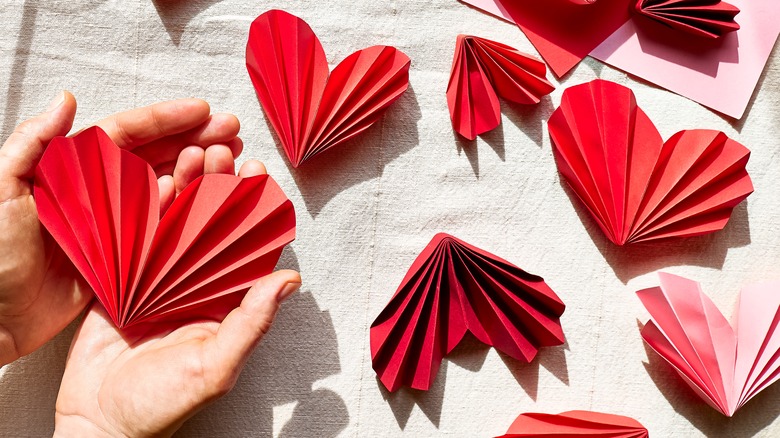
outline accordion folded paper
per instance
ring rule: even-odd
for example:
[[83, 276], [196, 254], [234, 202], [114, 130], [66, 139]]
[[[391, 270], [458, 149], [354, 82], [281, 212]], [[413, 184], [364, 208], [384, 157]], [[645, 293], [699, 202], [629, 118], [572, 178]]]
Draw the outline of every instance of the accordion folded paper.
[[441, 233], [436, 235], [414, 262], [391, 300], [372, 324], [370, 333], [373, 368], [386, 388], [393, 392], [403, 385], [422, 390], [429, 390], [444, 356], [452, 351], [467, 332], [471, 332], [477, 339], [518, 360], [529, 362], [535, 357], [540, 347], [559, 345], [565, 341], [559, 319], [566, 307], [542, 278], [528, 273], [502, 259], [446, 234]]
[[780, 378], [780, 334], [777, 329], [780, 322], [780, 282], [751, 285], [741, 291], [734, 329], [703, 291], [697, 282], [671, 274], [659, 273], [660, 286], [636, 292], [652, 318], [642, 329], [642, 337], [649, 346], [673, 366], [678, 373], [701, 398], [716, 410], [729, 417], [757, 394]]
[[610, 240], [618, 245], [674, 237], [687, 237], [705, 234], [722, 229], [729, 220], [732, 210], [754, 190], [745, 167], [750, 151], [721, 132], [709, 130], [689, 130], [679, 132], [664, 142], [650, 119], [637, 105], [633, 91], [621, 85], [603, 80], [596, 81], [571, 87], [564, 91], [560, 107], [555, 110], [548, 123], [558, 170]]
[[720, 0], [636, 0], [635, 9], [639, 14], [655, 20], [675, 29], [691, 34], [707, 38], [718, 38], [729, 32], [737, 31], [741, 27], [733, 20], [739, 12], [739, 8]]
[[595, 48], [611, 35], [630, 18], [630, 5], [634, 0], [599, 0], [592, 3], [582, 0], [461, 0], [477, 7], [505, 18], [519, 26], [557, 77], [561, 77], [574, 67]]
[[[729, 0], [741, 11], [737, 18], [741, 26], [738, 31], [729, 33], [716, 40], [681, 37], [680, 31], [656, 23], [646, 23], [654, 26], [639, 26], [638, 20], [628, 20], [589, 54], [593, 57], [613, 66], [736, 119], [742, 118], [780, 32], [780, 10], [777, 6], [777, 0]], [[460, 0], [511, 22], [515, 22], [505, 7], [506, 0]]]
[[378, 120], [387, 108], [401, 96], [408, 87], [409, 58], [396, 48], [387, 46], [373, 46], [356, 52], [347, 57], [330, 73], [323, 47], [311, 28], [301, 19], [283, 11], [271, 10], [259, 16], [250, 27], [246, 56], [246, 62], [249, 74], [267, 118], [276, 132], [293, 167], [297, 167], [310, 158], [361, 133]]
[[538, 104], [541, 98], [554, 90], [554, 86], [546, 79], [546, 67], [544, 63], [507, 45], [475, 36], [458, 35], [451, 73], [447, 90], [448, 105], [453, 126], [456, 132], [472, 141], [476, 136], [491, 130], [499, 125], [501, 118], [498, 97], [520, 104]]
[[499, 438], [544, 437], [568, 438], [581, 437], [628, 438], [645, 438], [649, 437], [647, 429], [634, 419], [627, 417], [588, 411], [569, 411], [557, 415], [537, 413], [525, 413], [518, 416], [507, 432]]
[[246, 290], [261, 277], [272, 272], [285, 245], [295, 237], [295, 219], [293, 206], [273, 179], [266, 175], [247, 178], [221, 174], [208, 174], [198, 178], [184, 189], [160, 219], [158, 182], [150, 166], [143, 159], [117, 147], [100, 128], [92, 127], [71, 138], [57, 137], [48, 146], [36, 170], [34, 195], [40, 220], [78, 269], [114, 322], [120, 328], [143, 322], [181, 320], [221, 315], [239, 304]]

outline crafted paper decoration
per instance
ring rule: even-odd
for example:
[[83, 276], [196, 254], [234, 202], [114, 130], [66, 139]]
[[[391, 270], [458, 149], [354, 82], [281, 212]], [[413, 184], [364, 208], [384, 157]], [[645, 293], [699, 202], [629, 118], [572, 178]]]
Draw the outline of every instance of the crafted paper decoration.
[[648, 438], [648, 431], [638, 422], [634, 419], [622, 416], [586, 411], [569, 411], [557, 415], [537, 413], [525, 413], [518, 416], [505, 435], [497, 438], [549, 437], [564, 438], [584, 437], [625, 438]]
[[388, 390], [395, 391], [403, 385], [422, 390], [429, 390], [444, 356], [452, 351], [467, 332], [471, 332], [477, 339], [518, 360], [529, 362], [535, 357], [540, 347], [559, 345], [565, 341], [559, 319], [565, 307], [559, 298], [546, 284], [542, 278], [528, 273], [504, 260], [449, 235], [441, 233], [435, 236], [413, 263], [392, 299], [372, 324], [370, 331], [372, 364], [381, 381]]
[[[780, 10], [777, 6], [777, 0], [729, 0], [740, 12], [738, 18], [741, 27], [738, 31], [729, 33], [716, 40], [704, 38], [688, 38], [673, 28], [646, 20], [628, 20], [600, 44], [590, 52], [591, 56], [617, 68], [681, 95], [721, 113], [737, 119], [742, 118], [760, 78], [780, 32]], [[513, 17], [504, 6], [515, 0], [460, 0], [515, 24]], [[535, 44], [547, 61], [542, 48]], [[636, 4], [636, 0], [631, 0], [632, 6]]]
[[780, 335], [777, 329], [780, 322], [780, 282], [751, 285], [741, 291], [734, 329], [702, 290], [697, 282], [671, 274], [659, 273], [660, 286], [638, 291], [637, 294], [652, 318], [642, 329], [642, 337], [649, 346], [674, 367], [677, 372], [696, 393], [701, 398], [716, 410], [729, 417], [757, 394], [780, 378]]
[[373, 46], [356, 52], [344, 59], [330, 74], [323, 47], [311, 28], [301, 19], [283, 11], [271, 10], [259, 16], [251, 25], [247, 46], [246, 61], [249, 74], [267, 118], [275, 130], [292, 165], [296, 168], [316, 155], [361, 133], [377, 121], [388, 107], [399, 98], [408, 87], [409, 58], [396, 48], [387, 46]]
[[734, 32], [741, 27], [734, 21], [734, 17], [740, 12], [739, 8], [720, 0], [637, 0], [635, 10], [640, 14], [660, 22], [675, 29], [695, 35], [707, 38], [718, 38], [729, 32]]
[[40, 220], [83, 276], [116, 325], [121, 328], [152, 321], [174, 321], [223, 315], [239, 304], [248, 288], [261, 277], [272, 272], [284, 246], [295, 238], [295, 219], [293, 206], [273, 179], [267, 175], [245, 178], [222, 174], [207, 174], [197, 179], [184, 189], [161, 218], [157, 180], [151, 167], [143, 159], [117, 147], [104, 131], [94, 126], [71, 138], [57, 137], [50, 142], [36, 170], [34, 194]]
[[733, 208], [753, 192], [752, 182], [745, 168], [750, 151], [721, 132], [703, 129], [680, 131], [664, 143], [653, 123], [637, 105], [633, 91], [621, 85], [603, 80], [596, 81], [571, 87], [564, 91], [560, 107], [555, 110], [548, 123], [558, 168], [565, 181], [588, 210], [609, 239], [619, 245], [666, 238], [696, 236], [720, 230], [727, 224]]
[[582, 0], [461, 0], [502, 17], [517, 24], [547, 63], [558, 78], [564, 75], [629, 19], [631, 15], [630, 4], [637, 0], [601, 0], [590, 2]]
[[501, 123], [499, 97], [520, 104], [538, 104], [541, 98], [554, 90], [554, 86], [546, 80], [546, 66], [540, 61], [509, 46], [476, 36], [458, 35], [451, 73], [447, 91], [448, 104], [453, 127], [459, 134], [473, 141], [476, 136], [491, 130]]

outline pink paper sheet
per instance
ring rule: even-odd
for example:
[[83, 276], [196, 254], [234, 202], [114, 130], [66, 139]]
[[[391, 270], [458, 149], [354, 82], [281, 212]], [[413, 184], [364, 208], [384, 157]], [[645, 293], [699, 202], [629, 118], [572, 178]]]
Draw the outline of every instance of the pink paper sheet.
[[[735, 20], [741, 25], [741, 29], [715, 41], [696, 39], [642, 17], [635, 17], [620, 28], [591, 53], [593, 57], [624, 71], [642, 78], [724, 114], [738, 119], [743, 116], [780, 31], [780, 9], [777, 5], [777, 0], [731, 0], [733, 4], [742, 10]], [[506, 20], [513, 21], [496, 0], [461, 0]]]

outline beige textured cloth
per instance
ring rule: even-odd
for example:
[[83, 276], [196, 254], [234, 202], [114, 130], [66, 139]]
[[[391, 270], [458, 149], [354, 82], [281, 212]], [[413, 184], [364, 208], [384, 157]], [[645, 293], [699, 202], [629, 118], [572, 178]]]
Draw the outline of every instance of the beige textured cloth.
[[[233, 392], [186, 423], [180, 437], [493, 436], [503, 433], [519, 412], [585, 409], [628, 415], [642, 422], [654, 437], [780, 437], [780, 384], [766, 390], [729, 420], [699, 401], [665, 363], [644, 347], [637, 327], [649, 317], [633, 291], [656, 284], [656, 269], [696, 278], [726, 316], [731, 314], [741, 285], [780, 276], [780, 136], [780, 63], [775, 49], [747, 114], [740, 122], [729, 121], [688, 100], [587, 59], [536, 107], [503, 106], [503, 126], [472, 143], [457, 139], [450, 126], [445, 94], [456, 34], [467, 33], [491, 38], [535, 54], [520, 30], [453, 0], [326, 1], [194, 0], [4, 0], [0, 6], [0, 105], [3, 139], [17, 123], [39, 112], [60, 89], [70, 89], [79, 100], [78, 128], [108, 114], [165, 99], [194, 96], [209, 100], [214, 111], [238, 114], [246, 147], [241, 159], [260, 158], [296, 204], [299, 235], [279, 265], [302, 270], [304, 289], [284, 305], [273, 328], [251, 359]], [[545, 124], [566, 86], [588, 81], [598, 76], [630, 86], [665, 138], [685, 128], [719, 128], [753, 150], [748, 168], [757, 192], [736, 209], [727, 229], [714, 235], [637, 248], [620, 248], [609, 243], [579, 205], [574, 205], [559, 181]], [[444, 361], [431, 391], [384, 392], [371, 368], [368, 327], [392, 295], [416, 255], [438, 231], [446, 231], [544, 277], [568, 306], [562, 322], [568, 341], [564, 347], [545, 349], [532, 364], [518, 363], [468, 338]], [[411, 88], [375, 127], [353, 142], [294, 171], [287, 164], [262, 114], [244, 66], [245, 41], [251, 19], [276, 6], [304, 18], [320, 37], [332, 66], [358, 48], [376, 44], [394, 45], [412, 57]], [[0, 437], [38, 437], [51, 433], [56, 394], [73, 326], [39, 351], [0, 370]]]

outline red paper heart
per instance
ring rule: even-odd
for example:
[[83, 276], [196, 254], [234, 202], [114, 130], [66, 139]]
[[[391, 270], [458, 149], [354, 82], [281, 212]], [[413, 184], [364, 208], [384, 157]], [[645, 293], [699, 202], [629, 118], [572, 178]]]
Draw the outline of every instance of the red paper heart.
[[720, 0], [636, 0], [635, 10], [640, 14], [678, 30], [694, 35], [712, 39], [719, 38], [727, 33], [738, 30], [740, 26], [734, 20], [735, 16], [741, 11], [735, 6]]
[[540, 99], [554, 90], [554, 86], [546, 80], [546, 67], [544, 63], [507, 45], [475, 36], [458, 35], [451, 73], [447, 91], [448, 105], [453, 126], [456, 132], [470, 140], [483, 133], [492, 130], [500, 124], [500, 109], [498, 97], [520, 104], [538, 104]]
[[429, 389], [444, 356], [453, 350], [469, 331], [479, 340], [518, 360], [529, 362], [535, 357], [540, 347], [558, 345], [564, 343], [564, 335], [559, 320], [566, 306], [541, 278], [526, 272], [511, 263], [444, 233], [435, 236], [413, 263], [392, 299], [372, 324], [370, 331], [372, 363], [380, 379], [388, 390], [393, 391], [404, 385], [423, 390]]
[[143, 322], [215, 317], [238, 305], [246, 290], [261, 277], [272, 271], [285, 245], [295, 238], [295, 220], [293, 206], [273, 179], [266, 175], [247, 178], [221, 174], [208, 174], [197, 179], [182, 191], [162, 218], [160, 218], [158, 184], [151, 167], [139, 157], [117, 147], [101, 128], [93, 127], [71, 138], [58, 137], [51, 141], [36, 170], [34, 195], [40, 220], [76, 266], [118, 328]]
[[400, 97], [408, 87], [409, 58], [399, 50], [388, 46], [374, 46], [356, 52], [346, 58], [328, 75], [328, 66], [322, 45], [310, 27], [301, 19], [283, 11], [271, 10], [259, 16], [251, 25], [247, 47], [246, 64], [260, 102], [268, 119], [276, 132], [293, 167], [297, 167], [310, 158], [359, 134], [376, 122], [387, 108]]
[[752, 193], [753, 187], [745, 167], [750, 151], [721, 132], [709, 130], [691, 130], [678, 132], [664, 143], [658, 131], [645, 113], [637, 106], [633, 91], [621, 85], [601, 80], [571, 87], [564, 91], [560, 107], [555, 110], [548, 123], [557, 165], [561, 174], [610, 240], [619, 245], [666, 238], [696, 236], [723, 229], [734, 207]]
[[560, 438], [587, 437], [621, 438], [645, 438], [649, 436], [647, 429], [634, 419], [616, 415], [587, 411], [569, 411], [557, 415], [536, 413], [529, 413], [521, 414], [512, 424], [506, 434], [499, 438], [506, 438], [555, 437]]

